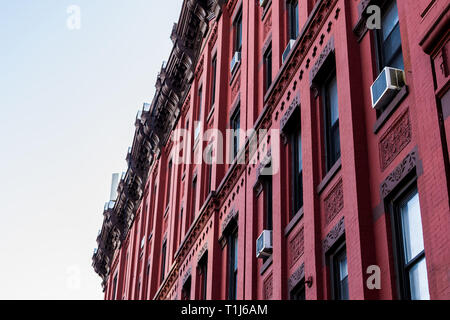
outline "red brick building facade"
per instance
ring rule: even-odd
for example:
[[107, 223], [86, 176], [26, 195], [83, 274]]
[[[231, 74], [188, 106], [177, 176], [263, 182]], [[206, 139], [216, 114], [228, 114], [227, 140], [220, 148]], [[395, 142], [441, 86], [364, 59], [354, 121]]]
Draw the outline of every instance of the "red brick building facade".
[[[104, 220], [93, 261], [94, 270], [101, 276], [106, 299], [450, 299], [450, 168], [449, 164], [450, 136], [450, 3], [445, 0], [265, 0], [186, 0], [171, 36], [174, 46], [157, 79], [155, 98], [137, 115], [134, 141], [127, 156], [129, 166], [119, 183], [118, 195], [105, 205]], [[404, 70], [404, 80], [373, 109], [371, 86], [385, 75], [385, 66]], [[268, 244], [263, 257], [257, 258], [257, 240], [264, 230]], [[228, 129], [239, 129], [239, 138], [226, 134]], [[178, 129], [187, 129], [189, 134], [180, 139]], [[212, 155], [212, 164], [202, 160], [204, 155]], [[221, 154], [233, 161], [217, 161]]]

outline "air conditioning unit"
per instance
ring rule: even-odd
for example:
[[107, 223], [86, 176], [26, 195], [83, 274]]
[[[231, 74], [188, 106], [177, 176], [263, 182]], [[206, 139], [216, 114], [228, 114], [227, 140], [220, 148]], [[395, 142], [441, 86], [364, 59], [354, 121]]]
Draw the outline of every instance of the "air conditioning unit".
[[291, 39], [288, 44], [282, 56], [282, 64], [283, 64], [289, 55], [289, 54], [295, 43], [295, 40], [293, 39]]
[[261, 234], [257, 240], [256, 245], [256, 257], [259, 258], [269, 257], [271, 255], [272, 251], [272, 231], [270, 230], [264, 230]]
[[392, 99], [403, 86], [405, 86], [405, 74], [403, 70], [389, 67], [385, 67], [371, 87], [371, 91], [372, 107], [375, 109], [383, 109]]
[[260, 0], [260, 5], [261, 7], [265, 7], [268, 2], [268, 0]]
[[233, 56], [233, 58], [231, 62], [230, 69], [232, 74], [234, 71], [234, 70], [240, 62], [241, 60], [241, 53], [239, 52], [235, 52]]

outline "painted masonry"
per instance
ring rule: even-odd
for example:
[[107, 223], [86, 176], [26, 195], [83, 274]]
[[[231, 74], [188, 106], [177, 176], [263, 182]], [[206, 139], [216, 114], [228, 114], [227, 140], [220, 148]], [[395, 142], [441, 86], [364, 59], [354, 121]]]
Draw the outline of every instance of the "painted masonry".
[[[151, 104], [145, 104], [137, 118], [134, 140], [127, 156], [128, 168], [120, 180], [116, 197], [105, 205], [104, 221], [93, 258], [93, 267], [103, 280], [104, 299], [450, 299], [450, 212], [449, 207], [450, 165], [450, 3], [445, 0], [265, 0], [184, 0], [178, 23], [172, 29], [173, 50], [157, 78], [155, 95]], [[394, 66], [405, 71], [405, 83], [390, 96], [383, 108], [373, 109], [370, 88], [385, 66]], [[257, 240], [264, 230], [272, 231], [272, 248], [267, 248], [264, 257], [257, 258]], [[372, 4], [381, 9], [381, 29], [368, 27], [374, 14]], [[198, 161], [205, 154], [218, 155], [223, 153], [230, 163]], [[238, 142], [224, 132], [237, 127], [241, 134]], [[177, 138], [178, 129], [187, 129], [190, 134], [182, 139]], [[208, 134], [210, 129], [218, 129], [224, 135]], [[244, 135], [250, 129], [255, 129], [255, 135]], [[174, 156], [179, 156], [186, 161], [177, 162]]]

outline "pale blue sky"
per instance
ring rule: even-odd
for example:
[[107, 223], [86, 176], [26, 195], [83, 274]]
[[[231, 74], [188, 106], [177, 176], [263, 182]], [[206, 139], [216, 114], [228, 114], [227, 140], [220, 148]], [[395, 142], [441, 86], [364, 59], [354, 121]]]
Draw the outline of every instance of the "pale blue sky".
[[[98, 230], [101, 226], [103, 205], [109, 195], [111, 174], [125, 169], [125, 155], [133, 137], [135, 114], [144, 102], [151, 102], [156, 77], [163, 60], [167, 59], [172, 45], [169, 37], [174, 22], [178, 20], [182, 0], [0, 0], [0, 168], [1, 172], [0, 195], [0, 299], [102, 299], [100, 279], [92, 270], [91, 259]], [[69, 16], [66, 11], [70, 5], [78, 5], [81, 10], [81, 30], [68, 30], [66, 23]]]

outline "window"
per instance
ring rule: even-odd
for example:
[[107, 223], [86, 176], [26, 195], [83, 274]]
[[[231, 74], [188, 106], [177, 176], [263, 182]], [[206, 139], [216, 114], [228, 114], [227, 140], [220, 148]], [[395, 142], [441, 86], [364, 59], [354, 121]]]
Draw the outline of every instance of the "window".
[[178, 245], [180, 244], [182, 235], [183, 216], [183, 214], [184, 208], [182, 207], [180, 211], [179, 228]]
[[290, 294], [290, 300], [306, 300], [305, 291], [305, 283], [303, 279], [298, 285], [294, 287]]
[[291, 161], [292, 193], [293, 208], [292, 215], [295, 215], [303, 206], [303, 190], [302, 173], [303, 169], [302, 160], [302, 145], [301, 130], [298, 124], [291, 134]]
[[161, 259], [161, 277], [160, 282], [162, 283], [165, 277], [165, 272], [166, 254], [166, 242], [165, 240], [162, 246]]
[[118, 278], [118, 274], [116, 273], [113, 280], [113, 285], [112, 300], [115, 300], [116, 298], [117, 284]]
[[264, 92], [266, 92], [269, 88], [272, 82], [272, 49], [270, 45], [269, 47], [266, 51], [263, 58], [264, 62]]
[[299, 13], [298, 0], [294, 0], [292, 1], [288, 1], [287, 5], [288, 15], [288, 34], [290, 39], [295, 39], [298, 37], [299, 31]]
[[264, 230], [273, 230], [273, 217], [272, 196], [273, 198], [272, 189], [272, 176], [269, 176], [264, 179], [263, 184], [264, 182], [264, 216], [265, 214], [264, 221]]
[[202, 86], [200, 86], [198, 92], [198, 99], [197, 118], [197, 124], [195, 130], [195, 136], [194, 140], [198, 140], [196, 139], [198, 138], [200, 133], [201, 124], [202, 118], [201, 120], [202, 112]]
[[379, 73], [386, 66], [392, 67], [400, 69], [404, 69], [404, 64], [402, 52], [400, 30], [398, 12], [397, 1], [390, 1], [383, 11], [381, 22], [381, 30], [376, 30], [375, 34], [377, 47]]
[[234, 28], [234, 52], [238, 52], [240, 53], [242, 49], [242, 9], [241, 9], [238, 14], [237, 14], [233, 24]]
[[228, 237], [228, 255], [229, 259], [228, 274], [228, 279], [229, 289], [228, 300], [236, 300], [237, 296], [237, 283], [238, 261], [238, 235], [237, 230], [233, 231]]
[[408, 189], [394, 201], [394, 221], [397, 252], [397, 267], [399, 275], [399, 286], [402, 299], [422, 300], [426, 300], [430, 299], [424, 247], [423, 233], [419, 197], [416, 186]]
[[212, 59], [212, 70], [211, 89], [211, 107], [213, 106], [215, 102], [216, 88], [217, 67], [217, 55], [214, 55]]
[[238, 105], [235, 112], [233, 114], [230, 121], [230, 125], [232, 132], [232, 139], [231, 143], [232, 143], [231, 147], [232, 153], [232, 159], [235, 159], [238, 153], [239, 149], [239, 145], [240, 127], [240, 106]]
[[169, 203], [171, 187], [171, 183], [172, 167], [172, 160], [170, 160], [168, 166], [167, 181], [166, 198], [166, 208], [168, 207]]
[[190, 300], [191, 292], [191, 276], [189, 276], [189, 277], [184, 284], [182, 290], [182, 299], [183, 301], [187, 301]]
[[338, 99], [337, 80], [335, 72], [325, 83], [323, 88], [324, 92], [324, 103], [325, 141], [326, 172], [330, 170], [340, 157], [340, 141], [339, 122]]
[[207, 191], [206, 196], [208, 196], [211, 191], [212, 177], [212, 160], [213, 154], [212, 145], [209, 149], [208, 156], [208, 163], [206, 164], [207, 168], [207, 177], [206, 184], [207, 182], [206, 191]]
[[348, 283], [348, 274], [347, 259], [345, 243], [344, 242], [331, 256], [331, 266], [332, 288], [332, 296], [334, 300], [349, 300]]
[[192, 207], [192, 211], [190, 225], [194, 220], [194, 218], [196, 214], [197, 200], [197, 176], [195, 176], [193, 180], [192, 187], [192, 201], [191, 199]]
[[199, 277], [199, 297], [202, 301], [207, 299], [207, 267], [208, 260], [207, 253], [205, 253], [203, 257], [201, 259], [199, 263], [198, 269]]

